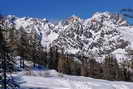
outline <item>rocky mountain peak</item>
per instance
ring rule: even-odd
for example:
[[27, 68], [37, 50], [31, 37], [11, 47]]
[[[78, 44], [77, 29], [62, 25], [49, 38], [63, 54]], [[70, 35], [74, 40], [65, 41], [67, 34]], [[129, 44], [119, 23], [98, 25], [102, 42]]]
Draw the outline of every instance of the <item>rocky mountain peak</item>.
[[[14, 24], [16, 29], [18, 30], [21, 28], [22, 28], [28, 33], [38, 34], [40, 38], [35, 40], [41, 40], [41, 44], [43, 47], [56, 46], [65, 50], [65, 52], [75, 54], [79, 54], [81, 53], [85, 55], [97, 55], [99, 56], [108, 54], [112, 53], [117, 50], [126, 50], [127, 46], [132, 45], [132, 39], [133, 31], [130, 29], [133, 29], [133, 27], [128, 25], [127, 21], [120, 15], [119, 14], [115, 14], [108, 12], [102, 12], [104, 13], [96, 12], [91, 18], [85, 19], [81, 19], [80, 17], [76, 16], [72, 16], [64, 20], [58, 22], [58, 24], [54, 24], [50, 22], [46, 19], [42, 19], [26, 17], [21, 18], [14, 16], [8, 15], [6, 21], [9, 27], [12, 24]], [[128, 35], [124, 34], [127, 33]], [[130, 39], [125, 39], [128, 38]]]

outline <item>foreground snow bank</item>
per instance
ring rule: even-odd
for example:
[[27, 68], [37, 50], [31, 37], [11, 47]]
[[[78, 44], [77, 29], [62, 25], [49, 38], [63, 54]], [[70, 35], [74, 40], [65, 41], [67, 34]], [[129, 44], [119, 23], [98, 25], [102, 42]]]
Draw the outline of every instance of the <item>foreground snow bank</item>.
[[[45, 71], [37, 71], [33, 73], [37, 74], [35, 76], [33, 75], [29, 76], [24, 74], [24, 73], [17, 74], [16, 76], [17, 76], [21, 77], [21, 81], [23, 81], [20, 86], [23, 88], [21, 89], [133, 89], [133, 83], [129, 82], [115, 81], [109, 81], [97, 79], [89, 78], [90, 77], [74, 76], [64, 75], [59, 73], [54, 70], [49, 70]], [[39, 76], [40, 72], [44, 74], [50, 75], [48, 76]]]

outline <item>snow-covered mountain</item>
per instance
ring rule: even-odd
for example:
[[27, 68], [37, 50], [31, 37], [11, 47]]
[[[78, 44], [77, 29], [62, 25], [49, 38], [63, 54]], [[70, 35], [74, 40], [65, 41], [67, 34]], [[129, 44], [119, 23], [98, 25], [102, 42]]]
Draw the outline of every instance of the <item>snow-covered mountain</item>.
[[81, 19], [80, 17], [76, 16], [72, 16], [64, 20], [58, 22], [58, 24], [54, 24], [50, 22], [46, 19], [42, 19], [26, 17], [21, 18], [14, 16], [10, 15], [6, 17], [6, 24], [8, 24], [8, 26], [13, 26], [13, 24], [18, 31], [21, 27], [22, 28], [26, 31], [24, 32], [30, 33], [34, 32], [34, 33], [39, 35], [41, 38], [36, 40], [41, 40], [41, 44], [44, 48], [48, 48], [50, 46], [58, 46], [59, 48], [63, 48], [65, 52], [75, 54], [83, 54], [87, 56], [91, 55], [99, 56], [103, 56], [107, 54], [115, 54], [118, 58], [121, 57], [127, 57], [124, 55], [127, 55], [129, 50], [132, 50], [133, 48], [133, 38], [132, 40], [133, 34], [133, 26], [130, 26], [127, 22], [121, 15], [115, 14], [108, 12], [98, 13], [97, 11], [91, 18], [85, 19]]

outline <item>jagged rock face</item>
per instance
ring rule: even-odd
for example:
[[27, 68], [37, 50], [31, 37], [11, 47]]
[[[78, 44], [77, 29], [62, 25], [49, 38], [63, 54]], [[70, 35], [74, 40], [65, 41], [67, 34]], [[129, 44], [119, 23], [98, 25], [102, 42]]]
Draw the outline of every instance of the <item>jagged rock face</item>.
[[75, 17], [72, 18], [68, 21], [67, 19], [66, 22], [69, 23], [65, 29], [54, 42], [54, 44], [60, 47], [63, 47], [67, 52], [76, 53], [81, 53], [85, 55], [96, 55], [98, 56], [111, 53], [112, 52], [117, 49], [121, 48], [125, 48], [128, 45], [126, 41], [123, 39], [118, 27], [127, 25], [126, 21], [121, 17], [120, 16], [109, 13], [96, 13], [92, 18], [85, 20], [78, 19]]
[[[75, 54], [81, 54], [81, 53], [87, 56], [90, 55], [94, 55], [99, 56], [112, 53], [115, 52], [115, 54], [117, 50], [121, 49], [125, 51], [127, 47], [131, 47], [132, 49], [132, 46], [128, 46], [132, 44], [133, 44], [131, 38], [133, 34], [132, 35], [133, 30], [132, 32], [133, 27], [128, 25], [127, 21], [122, 18], [122, 16], [115, 14], [113, 14], [108, 12], [104, 12], [102, 13], [98, 13], [94, 14], [91, 18], [87, 19], [82, 19], [76, 16], [73, 16], [69, 18], [62, 21], [59, 21], [59, 23], [55, 25], [55, 24], [50, 23], [48, 20], [44, 19], [30, 18], [28, 17], [20, 18], [13, 16], [8, 16], [6, 20], [6, 22], [10, 27], [13, 23], [18, 31], [21, 28], [23, 28], [27, 33], [38, 34], [38, 38], [35, 40], [41, 40], [41, 44], [43, 47], [56, 46], [65, 50], [65, 52]], [[128, 35], [124, 34], [127, 33]], [[125, 39], [128, 38], [130, 39]]]

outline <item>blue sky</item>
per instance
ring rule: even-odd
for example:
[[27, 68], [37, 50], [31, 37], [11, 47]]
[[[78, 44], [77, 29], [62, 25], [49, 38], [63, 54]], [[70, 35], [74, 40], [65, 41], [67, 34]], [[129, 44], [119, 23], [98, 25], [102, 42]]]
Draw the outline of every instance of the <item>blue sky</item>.
[[45, 17], [49, 19], [63, 19], [72, 15], [76, 15], [81, 17], [84, 18], [90, 17], [92, 14], [98, 11], [102, 12], [103, 11], [107, 11], [116, 12], [120, 10], [122, 8], [133, 8], [133, 0], [1, 0], [0, 3], [0, 13], [7, 15], [10, 14], [15, 15], [19, 17], [27, 16], [34, 17], [45, 18]]

